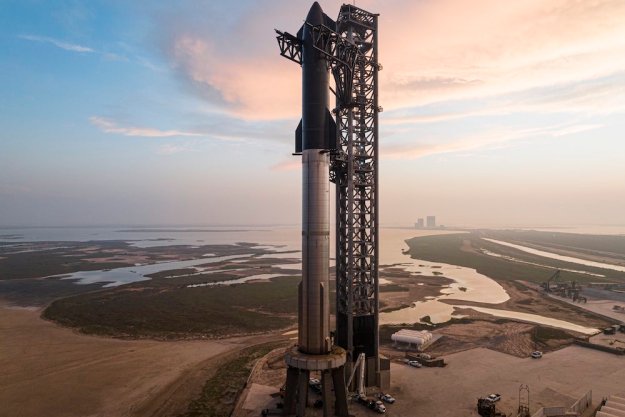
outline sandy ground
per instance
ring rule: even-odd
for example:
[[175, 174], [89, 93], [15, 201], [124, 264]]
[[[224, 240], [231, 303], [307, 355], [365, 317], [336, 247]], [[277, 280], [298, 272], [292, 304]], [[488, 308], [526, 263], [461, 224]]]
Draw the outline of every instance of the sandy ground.
[[468, 324], [451, 324], [435, 332], [444, 336], [427, 349], [428, 353], [434, 356], [445, 356], [451, 353], [480, 346], [521, 357], [528, 357], [535, 348], [531, 338], [531, 332], [535, 326], [523, 323], [511, 322], [499, 324], [487, 321], [480, 321]]
[[[575, 346], [571, 346], [545, 355], [542, 359], [520, 358], [483, 348], [472, 349], [446, 356], [447, 368], [413, 368], [406, 365], [393, 363], [391, 367], [392, 386], [388, 392], [398, 400], [395, 404], [387, 405], [387, 415], [393, 417], [435, 416], [440, 417], [478, 416], [476, 409], [477, 398], [492, 393], [502, 394], [502, 399], [497, 405], [497, 409], [514, 416], [518, 406], [518, 389], [521, 384], [528, 384], [530, 391], [530, 409], [532, 414], [544, 406], [569, 406], [588, 391], [592, 389], [594, 405], [600, 402], [602, 397], [622, 392], [625, 379], [625, 357], [610, 354]], [[248, 393], [250, 397], [243, 401], [249, 408], [260, 407], [257, 411], [246, 410], [241, 416], [255, 416], [262, 409], [276, 402], [270, 396], [271, 391], [267, 383], [274, 378], [275, 371], [270, 371], [267, 379], [260, 375], [251, 382], [254, 387]], [[350, 406], [350, 412], [358, 417], [378, 415], [355, 403]], [[308, 409], [307, 416], [321, 416], [320, 410]], [[272, 385], [276, 393], [279, 385]], [[311, 400], [318, 397], [310, 393]]]
[[181, 411], [198, 392], [220, 354], [252, 344], [247, 338], [213, 341], [182, 341], [170, 342], [118, 340], [79, 334], [41, 319], [39, 310], [0, 306], [0, 413], [0, 417], [54, 416], [58, 417], [171, 415], [173, 411]]

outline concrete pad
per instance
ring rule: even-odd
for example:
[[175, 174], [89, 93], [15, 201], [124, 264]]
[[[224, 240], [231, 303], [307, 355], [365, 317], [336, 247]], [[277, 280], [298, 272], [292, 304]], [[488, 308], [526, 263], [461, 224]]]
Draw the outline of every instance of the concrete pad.
[[625, 411], [614, 408], [609, 406], [609, 403], [607, 404], [601, 408], [601, 411], [620, 417], [625, 417]]
[[619, 416], [615, 416], [606, 412], [600, 411], [598, 411], [595, 416], [596, 417], [617, 417]]
[[497, 403], [497, 409], [508, 414], [516, 412], [518, 406], [519, 386], [528, 383], [530, 390], [530, 409], [533, 414], [541, 407], [569, 407], [589, 390], [593, 389], [593, 397], [600, 398], [612, 396], [625, 380], [625, 357], [575, 346], [571, 346], [561, 350], [545, 354], [542, 359], [520, 358], [482, 348], [474, 349], [446, 356], [447, 368], [416, 368], [394, 363], [391, 368], [391, 388], [387, 391], [396, 398], [397, 402], [387, 407], [387, 416], [435, 415], [439, 417], [477, 416], [476, 404], [478, 397], [494, 393], [502, 394], [502, 400]]
[[624, 411], [625, 411], [625, 404], [620, 403], [613, 401], [610, 398], [606, 404], [606, 406]]
[[625, 404], [625, 397], [618, 396], [614, 395], [613, 395], [609, 397], [609, 401], [611, 401], [622, 404]]

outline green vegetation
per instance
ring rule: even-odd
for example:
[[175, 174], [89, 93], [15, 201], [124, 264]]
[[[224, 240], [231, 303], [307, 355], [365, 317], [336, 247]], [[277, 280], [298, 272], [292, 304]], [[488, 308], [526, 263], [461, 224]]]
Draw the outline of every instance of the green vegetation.
[[[155, 279], [66, 298], [55, 301], [44, 311], [43, 317], [67, 326], [74, 327], [85, 333], [105, 335], [117, 337], [158, 338], [220, 337], [235, 334], [262, 332], [286, 327], [294, 323], [297, 306], [297, 279], [293, 277], [279, 277], [267, 282], [236, 285], [189, 288], [185, 286], [199, 277], [188, 277], [175, 279]], [[212, 279], [232, 279], [232, 275], [221, 274]]]
[[384, 285], [380, 285], [379, 287], [379, 291], [382, 292], [402, 292], [409, 291], [409, 288], [396, 284], [386, 284]]
[[388, 307], [384, 308], [385, 304], [381, 301], [380, 302], [380, 312], [386, 313], [395, 311], [410, 307], [412, 305], [408, 304], [401, 304], [397, 306], [393, 307]]
[[532, 243], [534, 244], [567, 250], [572, 250], [585, 253], [599, 255], [605, 254], [618, 255], [625, 260], [625, 236], [619, 235], [594, 235], [554, 232], [547, 232], [528, 230], [499, 230], [493, 231], [489, 230], [484, 232], [489, 237], [500, 240]]
[[168, 278], [187, 275], [197, 272], [197, 270], [193, 268], [178, 268], [180, 269], [167, 270], [145, 275], [146, 277], [153, 278]]
[[[4, 259], [0, 259], [0, 279], [3, 280], [33, 278], [38, 277], [64, 274], [68, 274], [79, 271], [87, 271], [109, 269], [132, 266], [132, 264], [119, 262], [95, 262], [89, 261], [75, 257], [68, 257], [64, 251], [42, 251], [35, 254], [29, 252], [12, 254]], [[89, 255], [90, 258], [96, 258], [96, 256]]]
[[[507, 281], [520, 280], [535, 282], [543, 282], [553, 274], [555, 268], [564, 268], [584, 270], [605, 275], [605, 280], [625, 280], [625, 274], [615, 271], [593, 268], [532, 255], [483, 240], [479, 232], [467, 234], [461, 234], [430, 236], [414, 238], [407, 241], [410, 248], [410, 253], [413, 258], [422, 259], [434, 262], [441, 262], [459, 265], [476, 269], [477, 271], [494, 279]], [[574, 280], [581, 283], [598, 280], [598, 277], [566, 271], [562, 271], [560, 281], [567, 281]], [[551, 266], [551, 268], [512, 261], [483, 254], [479, 251], [480, 247], [501, 254], [512, 256], [521, 260]]]
[[[180, 245], [143, 248], [133, 246], [124, 241], [91, 241], [89, 242], [23, 242], [18, 244], [10, 242], [0, 242], [0, 280], [26, 279], [65, 274], [81, 271], [91, 271], [133, 266], [136, 261], [132, 261], [133, 257], [138, 257], [138, 262], [145, 263], [150, 263], [175, 260], [171, 255], [176, 255], [178, 259], [200, 259], [207, 253], [212, 253], [216, 256], [227, 255], [258, 255], [271, 253], [263, 249], [251, 248], [247, 245], [218, 245], [188, 246]], [[110, 261], [110, 258], [121, 256], [124, 261]], [[256, 260], [259, 265], [273, 260]]]
[[241, 269], [241, 265], [223, 265], [225, 266], [221, 266], [220, 269], [227, 270], [232, 270]]
[[565, 340], [572, 339], [572, 336], [564, 330], [553, 328], [548, 327], [536, 326], [532, 334], [532, 338], [534, 342], [546, 345], [549, 341], [554, 340]]
[[218, 367], [215, 373], [205, 384], [199, 397], [190, 403], [187, 411], [178, 417], [228, 417], [232, 413], [238, 397], [244, 388], [250, 372], [257, 360], [282, 344], [270, 343], [245, 349], [231, 356], [229, 360]]

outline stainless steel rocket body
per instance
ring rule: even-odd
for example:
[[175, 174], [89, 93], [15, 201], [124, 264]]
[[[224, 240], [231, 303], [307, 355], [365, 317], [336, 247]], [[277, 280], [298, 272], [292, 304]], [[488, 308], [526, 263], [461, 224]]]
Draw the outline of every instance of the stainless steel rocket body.
[[330, 140], [329, 120], [330, 114], [328, 110], [329, 98], [329, 76], [326, 59], [313, 47], [311, 29], [307, 24], [314, 25], [324, 24], [324, 14], [316, 2], [308, 14], [302, 35], [302, 65], [303, 87], [302, 96], [303, 104], [301, 132], [302, 151], [302, 279], [299, 290], [299, 351], [309, 354], [325, 354], [331, 351], [329, 308], [329, 258], [330, 208], [329, 155], [328, 148]]
[[302, 243], [302, 274], [300, 306], [299, 346], [301, 351], [311, 354], [320, 354], [329, 352], [331, 347], [329, 335], [329, 202], [330, 195], [329, 184], [329, 154], [316, 149], [303, 150], [302, 157], [303, 172]]

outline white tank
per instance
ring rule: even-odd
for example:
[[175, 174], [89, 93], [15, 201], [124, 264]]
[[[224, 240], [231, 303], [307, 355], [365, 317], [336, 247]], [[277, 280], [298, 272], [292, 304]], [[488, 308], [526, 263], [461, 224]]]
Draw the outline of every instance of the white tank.
[[422, 346], [428, 343], [432, 340], [432, 333], [427, 331], [418, 331], [406, 329], [403, 329], [391, 335], [391, 340], [397, 342], [413, 344], [418, 346]]

